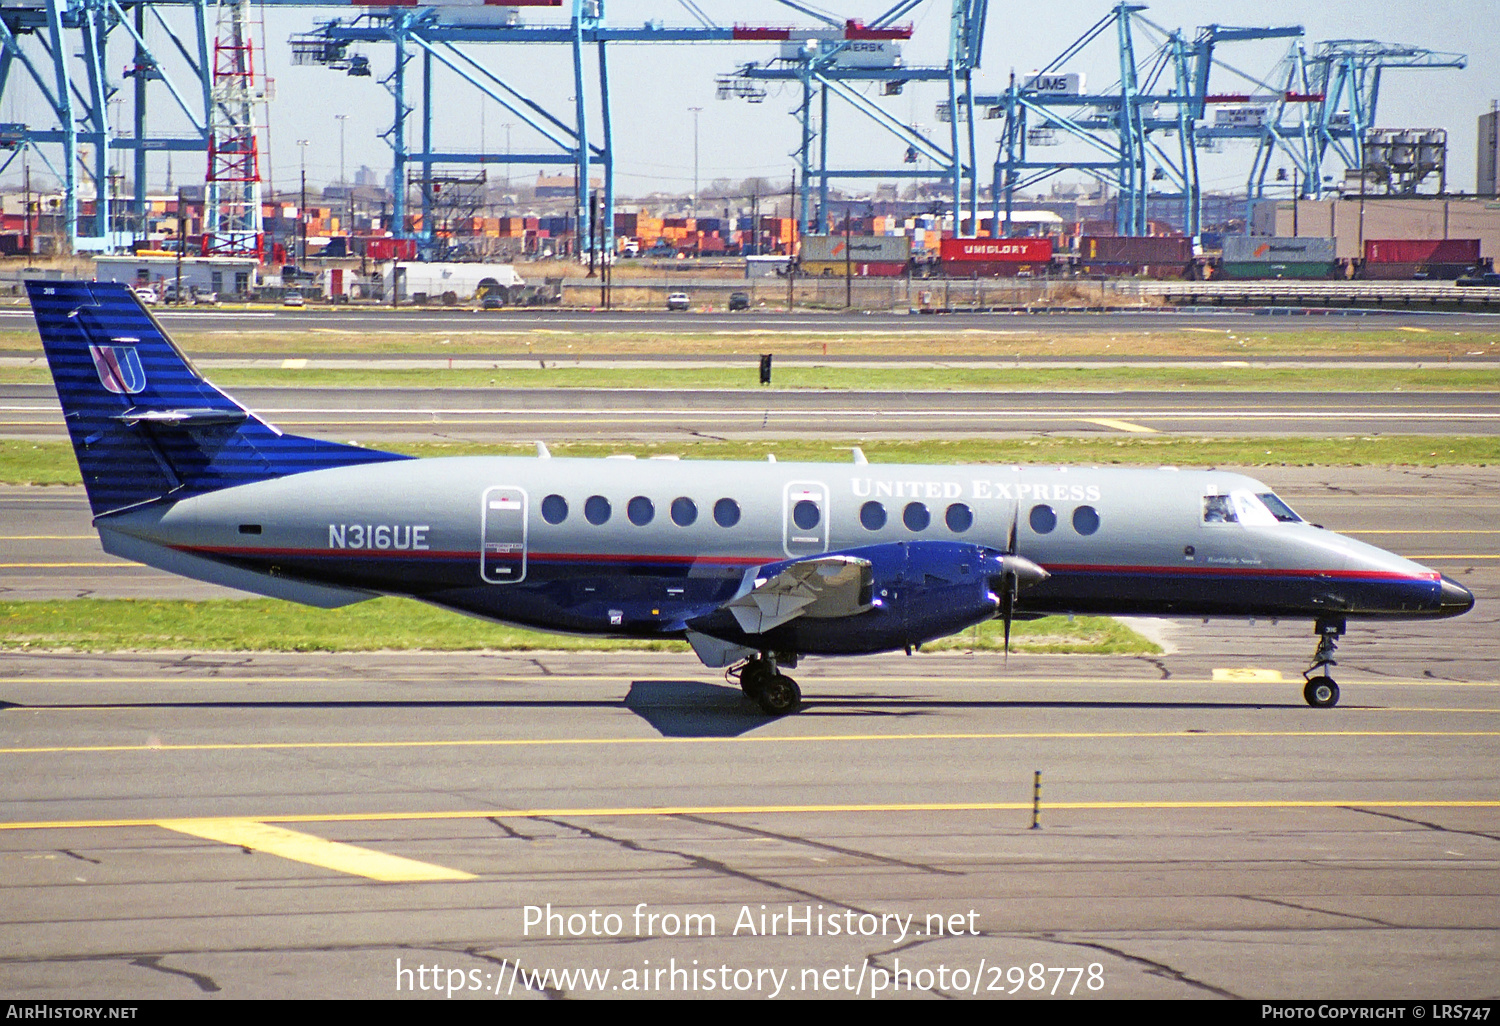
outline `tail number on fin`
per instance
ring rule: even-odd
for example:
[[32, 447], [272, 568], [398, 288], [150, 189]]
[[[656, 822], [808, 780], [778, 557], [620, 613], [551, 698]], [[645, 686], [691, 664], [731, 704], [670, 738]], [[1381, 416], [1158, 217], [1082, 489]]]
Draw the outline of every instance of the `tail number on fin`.
[[90, 344], [89, 349], [101, 384], [110, 392], [120, 394], [133, 394], [141, 392], [146, 387], [146, 376], [136, 348], [132, 346], [103, 346]]

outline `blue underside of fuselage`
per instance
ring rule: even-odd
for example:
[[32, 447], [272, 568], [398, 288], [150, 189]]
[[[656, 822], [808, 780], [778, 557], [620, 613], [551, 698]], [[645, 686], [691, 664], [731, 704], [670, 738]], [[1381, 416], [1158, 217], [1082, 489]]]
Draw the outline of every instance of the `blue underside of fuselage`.
[[[954, 633], [998, 614], [986, 581], [901, 581], [872, 610], [839, 619], [797, 618], [765, 634], [746, 634], [723, 606], [740, 591], [745, 562], [656, 562], [640, 557], [618, 567], [571, 559], [555, 562], [533, 555], [516, 583], [494, 584], [481, 580], [475, 554], [333, 554], [227, 555], [221, 552], [212, 557], [233, 565], [313, 582], [408, 596], [479, 617], [552, 632], [643, 638], [681, 637], [688, 628], [752, 648], [813, 654], [857, 654], [897, 649]], [[1312, 571], [1049, 566], [1050, 578], [1020, 593], [1016, 613], [1316, 618], [1415, 618], [1442, 615], [1439, 580], [1386, 574], [1331, 574]]]

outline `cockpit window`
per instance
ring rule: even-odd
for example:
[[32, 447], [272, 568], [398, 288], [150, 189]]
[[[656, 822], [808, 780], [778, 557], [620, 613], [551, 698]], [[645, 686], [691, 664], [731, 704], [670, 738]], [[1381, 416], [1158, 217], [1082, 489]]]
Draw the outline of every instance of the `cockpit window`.
[[1229, 496], [1219, 495], [1204, 496], [1203, 517], [1203, 523], [1231, 523], [1239, 521]]
[[1299, 522], [1300, 518], [1284, 503], [1272, 493], [1257, 494], [1244, 490], [1235, 490], [1227, 495], [1206, 495], [1203, 499], [1203, 522], [1207, 524], [1230, 523], [1258, 526], [1267, 526], [1282, 522]]
[[1273, 493], [1259, 493], [1257, 497], [1269, 510], [1277, 521], [1291, 523], [1302, 522], [1302, 518], [1291, 509], [1286, 503]]

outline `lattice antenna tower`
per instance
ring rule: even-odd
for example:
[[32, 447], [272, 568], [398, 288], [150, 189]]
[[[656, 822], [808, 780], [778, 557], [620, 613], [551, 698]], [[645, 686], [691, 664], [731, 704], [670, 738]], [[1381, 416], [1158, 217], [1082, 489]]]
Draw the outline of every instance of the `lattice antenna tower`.
[[214, 52], [204, 230], [202, 251], [206, 255], [260, 257], [263, 243], [261, 212], [261, 181], [254, 109], [258, 101], [249, 0], [220, 2]]

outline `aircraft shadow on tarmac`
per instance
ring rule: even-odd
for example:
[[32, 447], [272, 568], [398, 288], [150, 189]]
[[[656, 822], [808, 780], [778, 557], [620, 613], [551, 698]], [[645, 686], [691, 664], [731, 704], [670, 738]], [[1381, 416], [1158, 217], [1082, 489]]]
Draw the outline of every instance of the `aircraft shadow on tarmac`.
[[[779, 719], [766, 714], [736, 687], [690, 679], [635, 680], [624, 699], [371, 700], [331, 701], [322, 700], [184, 701], [91, 703], [19, 703], [0, 700], [0, 710], [87, 708], [91, 710], [200, 709], [452, 709], [618, 709], [623, 705], [665, 737], [737, 737]], [[951, 710], [1155, 710], [1162, 711], [1303, 709], [1300, 701], [1272, 702], [1027, 700], [950, 700], [924, 696], [901, 697], [877, 694], [861, 694], [805, 700], [799, 717], [913, 718]]]

